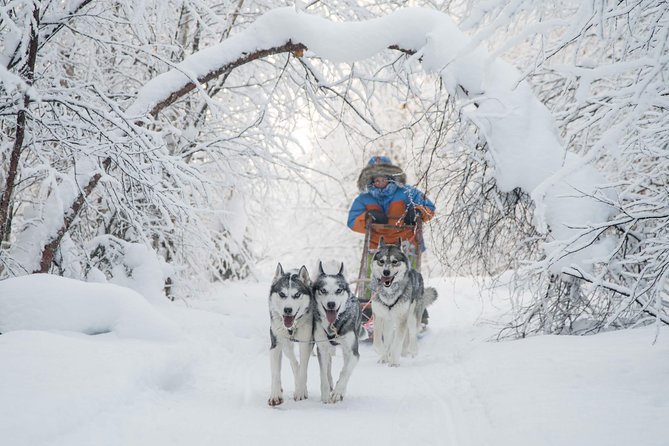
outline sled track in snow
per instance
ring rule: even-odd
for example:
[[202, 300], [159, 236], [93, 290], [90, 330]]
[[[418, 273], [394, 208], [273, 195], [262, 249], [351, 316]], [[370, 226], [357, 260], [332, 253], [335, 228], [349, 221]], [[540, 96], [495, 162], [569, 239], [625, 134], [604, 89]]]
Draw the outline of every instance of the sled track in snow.
[[[266, 404], [270, 385], [268, 325], [265, 301], [259, 299], [244, 306], [242, 315], [225, 314], [218, 308], [208, 309], [222, 316], [222, 323], [240, 327], [217, 332], [218, 342], [231, 344], [222, 348], [220, 359], [213, 351], [206, 352], [212, 364], [203, 366], [208, 380], [219, 378], [213, 390], [220, 393], [213, 398], [221, 404], [221, 424], [216, 430], [232, 431], [227, 440], [238, 438], [249, 444], [266, 439], [271, 432], [282, 432], [277, 440], [300, 444], [313, 441], [314, 430], [330, 433], [317, 441], [322, 445], [361, 442], [365, 437], [378, 444], [438, 444], [457, 446], [486, 446], [485, 438], [490, 429], [485, 407], [468, 377], [461, 359], [468, 346], [467, 334], [449, 329], [446, 322], [434, 317], [428, 331], [419, 341], [419, 352], [416, 358], [402, 358], [400, 367], [389, 367], [380, 363], [371, 343], [362, 343], [360, 347], [361, 358], [351, 378], [344, 402], [324, 405], [320, 400], [320, 381], [317, 355], [310, 357], [308, 373], [309, 400], [296, 402], [292, 399], [294, 384], [288, 361], [283, 360], [282, 380], [285, 403], [273, 409]], [[337, 380], [342, 364], [342, 356], [338, 350], [333, 363], [333, 378]], [[240, 424], [251, 428], [242, 433], [234, 431]], [[241, 330], [241, 336], [229, 339], [230, 332]], [[239, 322], [240, 317], [252, 326], [247, 326]], [[291, 426], [290, 435], [286, 435], [286, 426]], [[303, 422], [309, 429], [299, 429]], [[472, 433], [472, 426], [479, 428]]]

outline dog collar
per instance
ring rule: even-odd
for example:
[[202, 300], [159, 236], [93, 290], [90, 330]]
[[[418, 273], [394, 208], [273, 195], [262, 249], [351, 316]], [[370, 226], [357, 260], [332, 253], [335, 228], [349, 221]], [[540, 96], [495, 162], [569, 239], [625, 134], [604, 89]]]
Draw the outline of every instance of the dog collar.
[[335, 339], [339, 336], [338, 331], [335, 325], [331, 323], [328, 329], [324, 329], [326, 336], [330, 343], [330, 344], [334, 346], [338, 345], [340, 344], [333, 339]]
[[378, 302], [379, 302], [388, 308], [389, 310], [393, 308], [397, 303], [400, 299], [401, 296], [398, 296], [396, 300], [391, 304], [390, 305], [384, 302], [383, 300], [379, 299], [378, 298]]
[[397, 296], [396, 300], [391, 304], [388, 304], [382, 300], [379, 296], [381, 293], [382, 288], [380, 288], [376, 290], [376, 292], [372, 294], [372, 299], [376, 298], [377, 301], [387, 307], [389, 310], [393, 308], [401, 298], [401, 293]]
[[288, 328], [287, 331], [289, 335], [291, 341], [295, 340], [294, 335], [296, 331], [294, 328]]

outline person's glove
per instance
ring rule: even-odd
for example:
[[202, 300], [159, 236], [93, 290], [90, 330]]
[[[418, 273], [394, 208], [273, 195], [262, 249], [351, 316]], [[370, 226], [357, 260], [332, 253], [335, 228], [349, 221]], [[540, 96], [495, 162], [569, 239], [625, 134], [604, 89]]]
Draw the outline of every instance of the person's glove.
[[386, 224], [388, 223], [388, 218], [382, 211], [378, 210], [368, 210], [367, 212], [367, 216], [371, 219], [373, 223]]
[[416, 215], [420, 215], [420, 211], [416, 211], [415, 207], [411, 204], [407, 209], [407, 210], [404, 217], [404, 223], [407, 225], [415, 225], [416, 223]]

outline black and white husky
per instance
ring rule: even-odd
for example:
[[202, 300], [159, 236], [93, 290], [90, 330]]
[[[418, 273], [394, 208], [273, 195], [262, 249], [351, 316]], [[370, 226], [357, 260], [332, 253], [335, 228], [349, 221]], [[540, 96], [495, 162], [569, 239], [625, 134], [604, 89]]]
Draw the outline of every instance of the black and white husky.
[[407, 257], [402, 251], [399, 244], [386, 245], [381, 238], [378, 250], [374, 255], [372, 262], [372, 310], [374, 317], [374, 348], [380, 356], [380, 362], [386, 363], [390, 366], [399, 366], [399, 357], [408, 355], [415, 357], [418, 351], [417, 338], [424, 309], [436, 300], [438, 294], [434, 288], [424, 288], [422, 275], [416, 270], [412, 268]]
[[[299, 401], [307, 398], [307, 366], [313, 347], [313, 308], [311, 282], [306, 267], [302, 266], [298, 271], [292, 271], [284, 272], [283, 268], [279, 262], [271, 286], [269, 298], [270, 328], [270, 337], [271, 391], [268, 403], [271, 407], [283, 403], [283, 390], [281, 384], [281, 369], [282, 353], [286, 355], [290, 363], [295, 379], [294, 400]], [[294, 343], [298, 343], [300, 357], [299, 364], [296, 358], [294, 350]]]
[[[316, 344], [320, 369], [321, 397], [322, 403], [335, 403], [340, 401], [344, 398], [348, 382], [353, 371], [359, 360], [359, 334], [361, 330], [361, 314], [359, 302], [351, 292], [343, 273], [344, 266], [342, 262], [338, 274], [326, 274], [323, 269], [323, 265], [319, 261], [319, 273], [312, 285], [316, 309], [314, 316], [314, 340]], [[337, 345], [341, 348], [343, 355], [343, 366], [336, 384], [333, 383], [332, 372], [332, 361]]]

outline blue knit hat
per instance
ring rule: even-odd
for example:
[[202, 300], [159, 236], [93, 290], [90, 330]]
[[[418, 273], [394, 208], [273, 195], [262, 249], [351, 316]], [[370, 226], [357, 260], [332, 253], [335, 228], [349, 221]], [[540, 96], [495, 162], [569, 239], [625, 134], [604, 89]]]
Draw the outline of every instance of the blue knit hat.
[[370, 166], [378, 164], [382, 164], [393, 165], [393, 164], [390, 158], [386, 156], [382, 155], [377, 155], [372, 157], [369, 161], [367, 165]]

